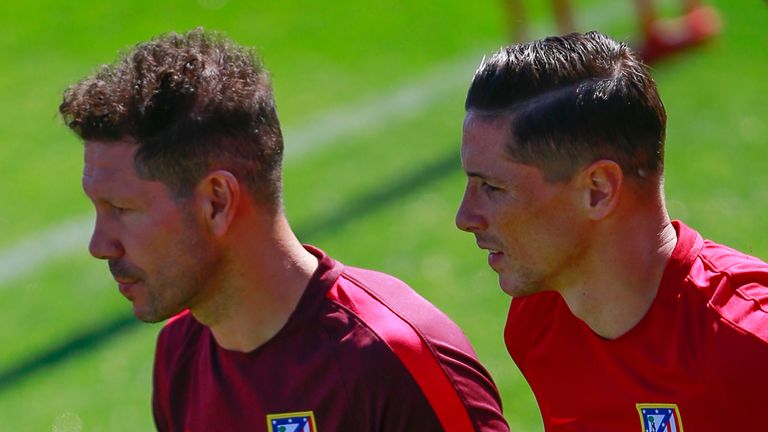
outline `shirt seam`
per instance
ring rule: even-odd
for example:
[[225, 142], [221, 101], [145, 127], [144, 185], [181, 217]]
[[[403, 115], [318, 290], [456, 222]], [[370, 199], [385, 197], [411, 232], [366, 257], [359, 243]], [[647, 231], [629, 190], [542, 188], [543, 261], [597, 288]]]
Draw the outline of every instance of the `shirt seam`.
[[[454, 378], [446, 369], [445, 365], [440, 361], [440, 357], [430, 341], [421, 331], [418, 327], [413, 324], [410, 320], [403, 316], [387, 302], [375, 293], [370, 290], [360, 281], [354, 276], [345, 271], [341, 275], [356, 285], [374, 298], [386, 307], [390, 311], [404, 321], [419, 337], [425, 344], [436, 361], [443, 373], [449, 381], [454, 391], [458, 396], [466, 413], [469, 417], [475, 430], [477, 430], [477, 421], [468, 405], [464, 395], [460, 390]], [[371, 329], [371, 330], [381, 341], [381, 336]], [[365, 327], [369, 328], [367, 322]], [[426, 394], [423, 395], [426, 399]], [[358, 315], [353, 313], [356, 317]]]

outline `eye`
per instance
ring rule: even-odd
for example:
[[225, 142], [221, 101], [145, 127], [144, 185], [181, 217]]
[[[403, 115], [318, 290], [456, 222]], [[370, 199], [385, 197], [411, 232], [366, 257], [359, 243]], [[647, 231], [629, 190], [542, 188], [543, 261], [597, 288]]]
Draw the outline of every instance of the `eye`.
[[492, 185], [484, 181], [482, 182], [481, 183], [481, 188], [487, 193], [495, 193], [501, 191], [502, 189], [498, 187]]
[[114, 213], [120, 215], [130, 210], [127, 208], [123, 207], [112, 204], [109, 205]]

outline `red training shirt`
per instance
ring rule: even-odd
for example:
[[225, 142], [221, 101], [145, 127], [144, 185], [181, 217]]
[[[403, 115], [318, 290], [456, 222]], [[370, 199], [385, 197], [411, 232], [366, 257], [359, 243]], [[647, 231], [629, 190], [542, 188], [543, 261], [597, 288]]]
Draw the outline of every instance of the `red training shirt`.
[[512, 300], [505, 332], [506, 347], [531, 386], [541, 410], [547, 432], [583, 431], [588, 432], [678, 432], [767, 431], [768, 427], [765, 411], [768, 405], [768, 264], [724, 246], [703, 239], [699, 234], [678, 221], [673, 221], [679, 239], [663, 275], [657, 295], [645, 317], [630, 331], [614, 340], [602, 339], [572, 314], [558, 293], [547, 292]]

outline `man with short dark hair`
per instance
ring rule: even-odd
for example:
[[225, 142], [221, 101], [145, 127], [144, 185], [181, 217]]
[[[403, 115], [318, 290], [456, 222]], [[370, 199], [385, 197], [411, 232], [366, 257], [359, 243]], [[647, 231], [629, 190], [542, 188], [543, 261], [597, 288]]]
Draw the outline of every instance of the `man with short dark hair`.
[[455, 220], [459, 228], [475, 235], [479, 247], [488, 251], [488, 263], [499, 275], [500, 287], [512, 297], [505, 334], [506, 347], [530, 384], [538, 402], [547, 431], [753, 431], [766, 429], [763, 412], [768, 384], [768, 263], [707, 240], [679, 221], [671, 221], [665, 208], [662, 185], [666, 113], [646, 66], [626, 46], [596, 32], [548, 38], [505, 48], [479, 66], [467, 95], [461, 157], [469, 181]]
[[86, 142], [82, 186], [96, 208], [96, 221], [89, 248], [92, 255], [107, 261], [121, 293], [131, 301], [136, 317], [154, 323], [172, 317], [159, 334], [154, 371], [153, 412], [159, 431], [178, 431], [507, 431], [497, 391], [462, 332], [444, 315], [397, 278], [380, 273], [341, 265], [317, 248], [299, 243], [284, 215], [281, 196], [282, 136], [267, 73], [251, 49], [241, 47], [219, 34], [198, 29], [185, 34], [166, 34], [143, 44], [66, 90], [60, 111], [69, 127]]

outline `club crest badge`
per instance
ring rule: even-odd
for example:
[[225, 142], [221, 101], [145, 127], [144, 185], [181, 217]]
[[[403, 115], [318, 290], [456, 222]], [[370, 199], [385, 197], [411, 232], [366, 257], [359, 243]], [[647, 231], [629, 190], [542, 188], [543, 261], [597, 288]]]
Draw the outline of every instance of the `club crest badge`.
[[317, 432], [317, 428], [314, 419], [314, 415], [312, 411], [308, 411], [304, 412], [296, 412], [273, 414], [267, 414], [267, 432]]
[[679, 409], [676, 404], [637, 404], [637, 409], [640, 415], [642, 426], [642, 432], [683, 432], [683, 426], [680, 415]]

